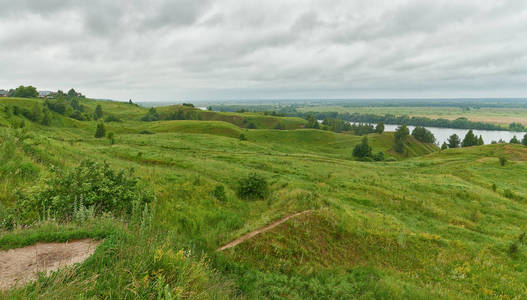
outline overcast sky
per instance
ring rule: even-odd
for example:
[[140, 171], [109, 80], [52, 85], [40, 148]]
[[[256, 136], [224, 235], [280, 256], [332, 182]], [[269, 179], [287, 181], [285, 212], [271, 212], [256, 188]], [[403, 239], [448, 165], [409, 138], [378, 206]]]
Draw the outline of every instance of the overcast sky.
[[73, 87], [90, 97], [155, 101], [218, 99], [411, 97], [527, 97], [527, 0], [521, 0], [389, 0], [303, 0], [226, 0], [212, 1], [190, 0], [0, 0], [0, 89], [30, 84], [45, 90], [67, 89]]

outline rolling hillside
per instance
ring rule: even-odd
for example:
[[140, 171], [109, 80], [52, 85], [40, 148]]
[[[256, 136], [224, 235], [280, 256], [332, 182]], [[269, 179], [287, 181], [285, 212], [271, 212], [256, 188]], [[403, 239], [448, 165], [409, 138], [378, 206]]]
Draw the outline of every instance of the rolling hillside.
[[[349, 134], [302, 128], [303, 120], [252, 114], [202, 112], [202, 120], [139, 121], [149, 110], [128, 104], [87, 100], [84, 104], [92, 111], [100, 103], [105, 116], [114, 115], [122, 122], [105, 122], [106, 132], [114, 132], [114, 140], [94, 137], [97, 121], [79, 121], [54, 112], [51, 126], [45, 126], [21, 116], [6, 113], [3, 107], [16, 105], [30, 109], [41, 100], [23, 99], [0, 99], [0, 249], [11, 249], [44, 241], [63, 241], [84, 238], [104, 239], [92, 257], [81, 265], [41, 278], [31, 284], [0, 292], [4, 298], [66, 298], [74, 294], [86, 298], [108, 298], [277, 299], [422, 298], [435, 299], [522, 298], [527, 292], [526, 226], [527, 212], [527, 176], [527, 150], [525, 146], [502, 144], [438, 151], [436, 146], [422, 143], [410, 137], [405, 142], [405, 154], [393, 152], [393, 133], [372, 134], [367, 137], [374, 152], [384, 151], [389, 161], [361, 162], [353, 158], [352, 150], [363, 138]], [[77, 205], [70, 218], [59, 219], [55, 211], [32, 209], [31, 204], [48, 198], [57, 201], [78, 190], [63, 188], [72, 180], [88, 181], [94, 174], [77, 166], [87, 159], [102, 164], [107, 163], [112, 170], [136, 170], [111, 180], [124, 183], [113, 188], [101, 188], [106, 193], [122, 189], [135, 195], [152, 195], [156, 198], [140, 209], [132, 207], [129, 214], [117, 217], [117, 210], [99, 214], [86, 212]], [[239, 190], [251, 173], [266, 180], [269, 189], [261, 197], [247, 198]], [[295, 216], [224, 251], [215, 250], [238, 238], [288, 217]], [[137, 188], [126, 190], [126, 179], [137, 176]], [[161, 115], [170, 113], [187, 107], [157, 108]], [[277, 123], [283, 123], [292, 130], [273, 130]], [[13, 128], [22, 120], [26, 121], [23, 128]], [[97, 175], [107, 181], [107, 170]], [[254, 123], [258, 129], [247, 129], [248, 123]], [[90, 195], [89, 186], [79, 194]], [[500, 166], [499, 157], [507, 158], [505, 164]]]

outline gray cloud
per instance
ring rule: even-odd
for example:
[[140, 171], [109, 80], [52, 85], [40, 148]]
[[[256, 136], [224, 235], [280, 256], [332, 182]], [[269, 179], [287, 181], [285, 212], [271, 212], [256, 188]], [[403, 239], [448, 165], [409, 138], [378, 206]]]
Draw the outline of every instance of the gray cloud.
[[365, 97], [467, 97], [525, 96], [527, 89], [527, 3], [522, 0], [484, 1], [422, 0], [364, 1], [334, 0], [246, 1], [224, 0], [217, 1], [203, 0], [112, 0], [22, 0], [14, 1], [0, 0], [0, 62], [0, 89], [29, 83], [43, 89], [63, 89], [74, 87], [93, 97], [151, 100], [238, 98]]

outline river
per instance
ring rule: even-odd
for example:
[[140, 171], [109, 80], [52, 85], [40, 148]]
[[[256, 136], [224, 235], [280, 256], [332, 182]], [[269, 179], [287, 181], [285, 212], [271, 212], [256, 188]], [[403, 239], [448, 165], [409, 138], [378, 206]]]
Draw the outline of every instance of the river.
[[[503, 131], [477, 130], [473, 130], [474, 134], [479, 137], [481, 135], [485, 144], [489, 144], [493, 141], [498, 141], [501, 139], [508, 142], [515, 136], [521, 141], [525, 133], [521, 132]], [[457, 134], [462, 141], [466, 134], [470, 130], [466, 129], [440, 128], [436, 127], [424, 127], [432, 132], [436, 139], [436, 144], [441, 145], [453, 134]], [[395, 131], [400, 125], [385, 124], [385, 131]], [[407, 126], [411, 133], [415, 126]]]

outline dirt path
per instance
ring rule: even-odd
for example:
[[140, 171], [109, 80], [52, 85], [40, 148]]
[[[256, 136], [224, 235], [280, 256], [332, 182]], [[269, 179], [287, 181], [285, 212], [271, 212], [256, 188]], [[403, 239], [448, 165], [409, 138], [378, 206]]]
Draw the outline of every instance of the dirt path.
[[84, 239], [65, 243], [40, 243], [22, 248], [13, 249], [6, 251], [0, 251], [0, 290], [5, 290], [15, 286], [29, 282], [37, 278], [37, 272], [43, 272], [48, 273], [51, 271], [55, 271], [62, 267], [82, 262], [94, 252], [96, 247], [101, 241], [94, 241], [90, 239]]
[[272, 229], [285, 222], [292, 218], [294, 218], [307, 213], [311, 212], [311, 210], [308, 210], [290, 215], [282, 219], [262, 228], [256, 230], [248, 233], [233, 241], [221, 247], [216, 250], [218, 252], [234, 247], [239, 244], [242, 243], [247, 240], [250, 239], [259, 234], [267, 231]]

